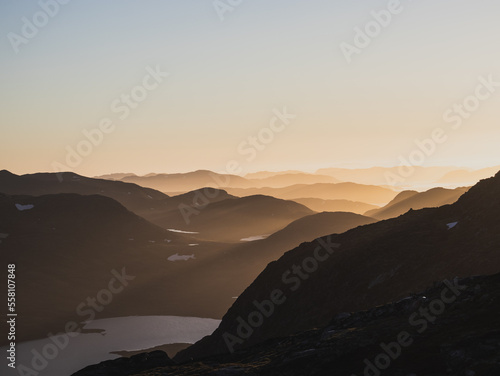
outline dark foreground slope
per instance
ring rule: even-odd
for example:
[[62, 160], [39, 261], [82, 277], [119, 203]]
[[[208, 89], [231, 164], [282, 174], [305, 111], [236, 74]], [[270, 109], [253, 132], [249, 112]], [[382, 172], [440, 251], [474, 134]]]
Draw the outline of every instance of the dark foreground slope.
[[[341, 233], [353, 228], [375, 222], [372, 218], [352, 213], [335, 212], [335, 213], [324, 212], [307, 216], [297, 220], [263, 240], [230, 244], [223, 248], [217, 257], [213, 257], [201, 265], [190, 268], [185, 268], [181, 277], [186, 280], [198, 281], [199, 285], [210, 286], [215, 290], [222, 292], [224, 288], [232, 287], [234, 292], [233, 296], [237, 296], [248, 287], [269, 263], [278, 259], [286, 252], [304, 242], [313, 240], [326, 234]], [[222, 317], [230, 305], [227, 305], [218, 317]], [[211, 307], [214, 303], [207, 299], [207, 305]], [[214, 296], [213, 292], [210, 297]]]
[[500, 274], [495, 275], [442, 281], [421, 293], [413, 294], [399, 301], [360, 312], [338, 314], [324, 327], [285, 337], [277, 338], [232, 354], [211, 357], [178, 365], [172, 365], [169, 359], [158, 353], [143, 354], [134, 358], [105, 362], [77, 372], [73, 376], [124, 376], [131, 375], [152, 376], [179, 375], [286, 375], [290, 376], [329, 375], [345, 376], [368, 375], [407, 376], [411, 375], [456, 376], [496, 376], [500, 374], [500, 322], [497, 317], [500, 310]]
[[[0, 257], [4, 264], [16, 264], [16, 307], [18, 312], [22, 312], [22, 324], [18, 327], [16, 336], [18, 341], [46, 336], [49, 331], [60, 330], [60, 325], [72, 320], [81, 321], [88, 314], [76, 315], [75, 308], [89, 296], [93, 296], [107, 285], [114, 275], [125, 270], [127, 275], [137, 276], [131, 286], [118, 296], [105, 313], [110, 317], [129, 314], [139, 314], [142, 307], [149, 311], [153, 306], [145, 294], [136, 301], [124, 299], [127, 295], [140, 291], [140, 285], [149, 282], [137, 274], [151, 264], [160, 265], [161, 258], [154, 253], [152, 246], [158, 244], [168, 253], [169, 246], [176, 249], [187, 249], [190, 239], [180, 234], [175, 234], [154, 225], [131, 212], [110, 198], [96, 195], [83, 196], [75, 194], [46, 195], [37, 197], [29, 196], [11, 196], [0, 194]], [[0, 297], [6, 300], [6, 289], [1, 289]]]
[[[311, 243], [306, 243], [288, 252], [276, 262], [271, 263], [245, 291], [226, 314], [220, 326], [211, 337], [207, 337], [178, 355], [177, 359], [181, 360], [228, 352], [230, 348], [243, 348], [274, 338], [325, 325], [335, 313], [362, 310], [404, 297], [414, 291], [423, 290], [434, 282], [456, 276], [466, 276], [496, 273], [500, 271], [500, 221], [497, 216], [500, 209], [500, 173], [493, 178], [480, 182], [454, 204], [439, 208], [412, 211], [398, 218], [356, 228], [345, 233], [323, 238]], [[258, 323], [257, 304], [274, 298], [277, 302], [286, 299], [283, 303], [274, 305], [273, 314]], [[258, 324], [253, 328], [248, 328], [248, 321], [257, 320]]]

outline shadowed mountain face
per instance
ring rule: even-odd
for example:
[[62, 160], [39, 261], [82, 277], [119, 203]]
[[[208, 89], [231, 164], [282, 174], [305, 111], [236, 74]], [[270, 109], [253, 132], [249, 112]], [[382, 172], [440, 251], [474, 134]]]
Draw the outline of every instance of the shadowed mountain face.
[[[433, 209], [414, 211], [397, 218], [357, 228], [342, 234], [322, 238], [310, 243], [305, 243], [283, 255], [278, 261], [270, 264], [237, 300], [224, 317], [220, 326], [214, 333], [178, 355], [179, 360], [202, 357], [211, 354], [228, 352], [230, 348], [244, 348], [270, 338], [283, 336], [327, 324], [329, 319], [337, 313], [362, 310], [402, 298], [413, 292], [423, 290], [434, 282], [456, 276], [467, 276], [500, 272], [500, 223], [497, 218], [500, 207], [500, 173], [493, 178], [482, 181], [467, 192], [455, 204]], [[248, 322], [256, 319], [257, 303], [274, 299], [273, 313], [262, 319], [259, 325], [248, 326]]]
[[[93, 296], [108, 285], [113, 268], [120, 273], [124, 266], [129, 274], [138, 272], [137, 263], [141, 261], [146, 265], [152, 243], [168, 244], [172, 247], [187, 243], [188, 239], [181, 235], [171, 233], [152, 224], [132, 213], [110, 198], [94, 195], [84, 196], [73, 194], [46, 195], [37, 197], [29, 196], [11, 196], [0, 194], [0, 231], [4, 237], [0, 244], [1, 258], [17, 265], [17, 272], [20, 277], [17, 281], [17, 310], [23, 313], [23, 324], [18, 327], [17, 340], [46, 336], [49, 330], [64, 330], [59, 325], [76, 318], [75, 308], [89, 296]], [[138, 301], [131, 304], [114, 304], [107, 312], [110, 316], [137, 312], [136, 305], [142, 304]], [[122, 297], [137, 288], [137, 284]], [[5, 296], [5, 291], [1, 291], [1, 297]]]
[[378, 221], [372, 218], [348, 212], [324, 212], [307, 216], [293, 222], [281, 230], [273, 234], [266, 239], [266, 242], [274, 242], [278, 241], [282, 244], [288, 240], [298, 237], [312, 240], [327, 234], [342, 233], [353, 228], [373, 223]]
[[186, 193], [170, 197], [169, 203], [170, 207], [177, 208], [182, 204], [189, 205], [195, 208], [199, 208], [204, 206], [208, 204], [231, 199], [237, 199], [238, 197], [228, 194], [226, 191], [207, 187], [203, 187]]
[[356, 227], [376, 222], [375, 219], [352, 213], [336, 212], [324, 212], [305, 216], [291, 223], [282, 229], [274, 233], [265, 239], [235, 245], [230, 248], [231, 253], [228, 257], [233, 258], [235, 262], [240, 261], [242, 265], [241, 267], [251, 266], [251, 270], [246, 274], [254, 276], [244, 287], [246, 287], [257, 277], [258, 273], [254, 275], [256, 269], [262, 271], [269, 262], [276, 260], [282, 256], [288, 250], [304, 242], [313, 240], [326, 234], [341, 233]]
[[15, 195], [31, 195], [35, 196], [62, 193], [75, 193], [83, 195], [92, 195], [96, 194], [112, 198], [134, 212], [157, 206], [165, 206], [169, 197], [161, 192], [139, 186], [135, 184], [89, 178], [68, 172], [59, 174], [53, 173], [45, 173], [29, 174], [19, 176], [4, 170], [0, 172], [0, 192]]
[[[28, 235], [34, 231], [49, 235], [60, 234], [67, 237], [76, 236], [75, 242], [91, 239], [108, 234], [117, 235], [126, 240], [132, 235], [140, 236], [143, 240], [151, 236], [155, 237], [169, 235], [169, 239], [187, 241], [183, 235], [173, 234], [154, 225], [142, 218], [129, 211], [116, 201], [104, 196], [94, 195], [62, 194], [35, 196], [19, 195], [13, 196], [1, 194], [1, 208], [0, 223], [5, 230], [10, 231], [16, 226], [20, 226]], [[86, 232], [81, 230], [90, 226], [95, 229], [100, 228], [99, 232]], [[60, 227], [55, 227], [56, 223]]]
[[[226, 256], [231, 250], [228, 244], [199, 242], [188, 235], [171, 232], [154, 225], [124, 208], [117, 202], [107, 197], [95, 195], [62, 194], [38, 196], [11, 196], [0, 194], [0, 249], [3, 259], [16, 264], [19, 277], [17, 285], [17, 307], [23, 314], [23, 325], [19, 325], [16, 337], [18, 341], [45, 337], [50, 332], [64, 331], [66, 322], [88, 320], [92, 312], [96, 318], [166, 315], [220, 318], [237, 296], [258, 274], [262, 267], [272, 260], [264, 255], [261, 260], [251, 254], [233, 260]], [[113, 305], [98, 304], [96, 310], [86, 302], [88, 297], [95, 298], [100, 291], [107, 288], [111, 279], [117, 277], [113, 271], [132, 277], [122, 292], [113, 297]], [[258, 265], [258, 269], [247, 266], [248, 258]], [[1, 289], [0, 298], [6, 298], [6, 289]], [[120, 284], [115, 282], [115, 288], [120, 288]]]
[[[18, 331], [18, 340], [32, 339], [46, 336], [48, 332], [63, 331], [65, 322], [72, 321], [78, 322], [89, 317], [78, 314], [76, 307], [106, 287], [113, 276], [112, 269], [121, 272], [124, 267], [127, 275], [135, 276], [129, 286], [113, 300], [113, 304], [97, 314], [98, 318], [138, 315], [173, 315], [220, 318], [234, 300], [255, 278], [268, 263], [278, 258], [287, 250], [301, 243], [328, 233], [339, 232], [374, 220], [350, 213], [320, 213], [297, 221], [265, 240], [245, 243], [227, 244], [205, 242], [193, 239], [189, 234], [178, 234], [158, 227], [129, 211], [117, 202], [107, 197], [94, 195], [61, 194], [37, 196], [12, 196], [0, 194], [0, 250], [5, 258], [19, 266], [18, 271], [23, 277], [18, 284], [18, 306], [26, 321]], [[241, 200], [248, 201], [260, 211], [259, 205], [270, 207], [276, 199], [264, 197], [261, 205], [250, 197]], [[298, 204], [283, 201], [285, 205], [291, 205], [291, 212], [298, 208], [301, 214], [312, 213]], [[227, 198], [223, 203], [227, 204], [237, 199]], [[1, 290], [0, 297], [5, 297], [5, 290]]]
[[[87, 376], [140, 375], [145, 376], [168, 375], [287, 375], [291, 376], [322, 375], [354, 376], [359, 375], [387, 375], [392, 376], [431, 375], [435, 376], [464, 375], [496, 376], [500, 374], [500, 325], [497, 317], [500, 307], [500, 274], [441, 281], [424, 291], [413, 294], [400, 301], [363, 311], [341, 314], [331, 318], [326, 326], [269, 341], [231, 354], [215, 356], [182, 364], [173, 364], [165, 355], [161, 356], [157, 352], [142, 354], [142, 358], [121, 359], [102, 363], [77, 372], [73, 376]], [[435, 311], [436, 302], [445, 305], [443, 310]], [[425, 309], [432, 323], [421, 314], [421, 309]], [[153, 361], [159, 358], [164, 359], [164, 366]], [[448, 302], [443, 302], [443, 292]]]
[[73, 193], [85, 195], [91, 195], [96, 194], [114, 199], [130, 210], [148, 219], [162, 213], [173, 211], [178, 211], [181, 204], [194, 207], [198, 207], [223, 200], [237, 198], [224, 191], [210, 188], [202, 188], [180, 195], [172, 197], [153, 189], [143, 187], [133, 183], [126, 183], [121, 181], [89, 178], [72, 173], [63, 173], [59, 175], [54, 173], [45, 173], [31, 174], [19, 176], [4, 170], [0, 172], [0, 192], [8, 194], [19, 195], [23, 194], [36, 196], [49, 194], [66, 193]]
[[222, 200], [236, 198], [221, 190], [213, 190], [199, 189], [195, 191], [174, 197], [170, 197], [156, 190], [142, 187], [136, 184], [100, 179], [89, 178], [72, 173], [63, 173], [59, 175], [54, 173], [45, 173], [31, 174], [19, 176], [4, 170], [0, 172], [0, 192], [13, 195], [28, 195], [37, 196], [49, 194], [68, 193], [74, 193], [84, 195], [99, 195], [109, 197], [117, 201], [130, 210], [137, 214], [166, 228], [174, 227], [164, 221], [154, 222], [157, 217], [163, 218], [167, 212], [177, 221], [177, 216], [181, 216], [179, 205], [184, 205], [198, 208], [204, 205]]
[[168, 213], [162, 218], [155, 218], [153, 222], [165, 225], [169, 224], [181, 229], [199, 233], [192, 236], [201, 239], [215, 241], [238, 241], [243, 238], [247, 237], [272, 234], [297, 219], [315, 213], [306, 207], [295, 202], [277, 199], [273, 197], [258, 195], [234, 199], [230, 199], [212, 203], [193, 212], [184, 210], [184, 215], [178, 210], [172, 213]]
[[379, 209], [379, 207], [374, 205], [367, 204], [362, 202], [358, 202], [346, 200], [326, 200], [315, 198], [299, 198], [291, 200], [306, 206], [312, 210], [319, 212], [327, 211], [332, 212], [341, 211], [346, 212], [350, 212], [358, 214], [364, 214], [370, 210]]
[[382, 187], [350, 183], [339, 183], [337, 184], [313, 184], [309, 185], [299, 184], [282, 188], [255, 188], [245, 189], [227, 188], [227, 192], [241, 197], [250, 195], [261, 194], [290, 200], [306, 198], [316, 198], [324, 200], [339, 200], [337, 199], [356, 201], [373, 204], [383, 204], [388, 202], [394, 198], [398, 193], [390, 189]]
[[166, 229], [174, 229], [200, 233], [191, 235], [199, 239], [214, 241], [231, 241], [236, 242], [243, 238], [258, 235], [268, 235], [282, 228], [297, 219], [314, 213], [309, 208], [294, 202], [262, 196], [240, 198], [230, 195], [226, 191], [207, 187], [176, 196], [170, 197], [160, 192], [131, 183], [88, 178], [71, 173], [61, 173], [62, 181], [58, 181], [57, 174], [50, 173], [18, 176], [3, 170], [0, 174], [0, 192], [11, 194], [39, 195], [57, 193], [99, 194], [115, 199], [130, 210], [151, 222]]
[[413, 191], [406, 191], [402, 192], [393, 200], [388, 204], [382, 208], [368, 211], [364, 214], [368, 216], [379, 219], [386, 219], [393, 218], [405, 213], [410, 210], [417, 210], [425, 208], [436, 207], [454, 203], [469, 189], [467, 188], [458, 188], [453, 190], [441, 188], [435, 188], [428, 191], [420, 193]]

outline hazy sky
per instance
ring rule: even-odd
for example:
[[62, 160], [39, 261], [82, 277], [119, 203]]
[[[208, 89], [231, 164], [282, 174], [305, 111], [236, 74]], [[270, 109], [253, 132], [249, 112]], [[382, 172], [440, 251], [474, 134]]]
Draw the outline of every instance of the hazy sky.
[[[19, 173], [53, 171], [54, 161], [84, 175], [114, 172], [178, 172], [204, 168], [224, 172], [228, 161], [235, 161], [242, 173], [260, 170], [296, 169], [311, 170], [322, 167], [339, 166], [351, 167], [400, 164], [400, 158], [419, 154], [415, 141], [428, 138], [440, 127], [440, 144], [430, 148], [423, 165], [453, 165], [479, 167], [500, 165], [500, 29], [498, 0], [403, 0], [397, 8], [392, 1], [334, 0], [140, 0], [75, 0], [54, 6], [54, 0], [39, 1], [1, 1], [0, 6], [0, 48], [1, 110], [0, 167]], [[112, 122], [93, 146], [83, 134], [84, 129], [96, 136], [102, 120]], [[365, 47], [354, 28], [371, 31], [371, 43]], [[340, 46], [343, 42], [357, 49], [349, 64]], [[371, 11], [386, 13], [393, 10], [390, 21], [380, 15], [378, 27]], [[156, 82], [149, 71], [159, 70], [170, 74]], [[465, 110], [453, 114], [453, 104], [467, 100]], [[290, 119], [274, 119], [276, 111], [287, 109]], [[79, 156], [67, 159], [70, 149]], [[258, 136], [251, 144], [247, 138]]]

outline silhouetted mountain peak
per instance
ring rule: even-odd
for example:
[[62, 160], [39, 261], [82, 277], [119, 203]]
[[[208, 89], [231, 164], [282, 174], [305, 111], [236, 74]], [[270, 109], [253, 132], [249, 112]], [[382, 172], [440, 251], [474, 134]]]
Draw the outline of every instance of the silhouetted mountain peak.
[[3, 169], [4, 170], [0, 170], [0, 177], [5, 177], [3, 176], [8, 177], [16, 176], [18, 175], [14, 174], [7, 170]]
[[496, 208], [500, 207], [500, 170], [496, 175], [490, 178], [482, 180], [475, 185], [457, 201], [457, 204], [465, 210], [490, 209], [495, 207]]

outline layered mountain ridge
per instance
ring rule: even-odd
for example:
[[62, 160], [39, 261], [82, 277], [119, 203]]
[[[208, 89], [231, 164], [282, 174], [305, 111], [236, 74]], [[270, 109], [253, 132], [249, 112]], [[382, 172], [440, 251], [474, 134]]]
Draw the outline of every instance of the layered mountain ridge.
[[[229, 352], [226, 332], [236, 337], [242, 324], [256, 310], [254, 302], [268, 301], [274, 290], [282, 291], [286, 298], [284, 304], [275, 306], [272, 315], [264, 320], [260, 326], [253, 328], [251, 336], [233, 343], [234, 349], [243, 348], [274, 338], [324, 325], [336, 313], [362, 310], [407, 296], [410, 292], [422, 290], [436, 281], [457, 276], [466, 277], [472, 275], [497, 273], [500, 269], [500, 224], [496, 219], [500, 206], [500, 173], [493, 178], [482, 181], [472, 188], [455, 203], [438, 208], [411, 211], [400, 217], [356, 228], [342, 234], [329, 236], [300, 246], [284, 254], [278, 261], [271, 263], [245, 291], [226, 314], [220, 326], [213, 335], [202, 340], [179, 354], [177, 360], [184, 360]], [[303, 273], [307, 266], [303, 261], [315, 256], [315, 250], [326, 244], [339, 244], [338, 248], [331, 252], [331, 256], [317, 265], [313, 273]], [[297, 271], [295, 278], [302, 280], [292, 285], [284, 276], [290, 277], [292, 269], [302, 267], [302, 275]], [[290, 286], [298, 286], [294, 291]]]

